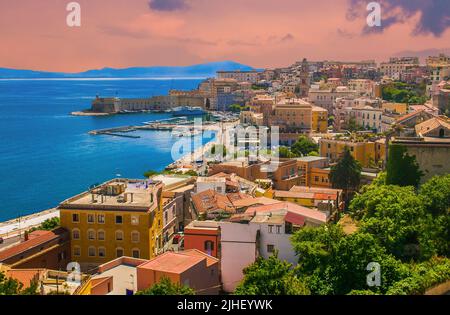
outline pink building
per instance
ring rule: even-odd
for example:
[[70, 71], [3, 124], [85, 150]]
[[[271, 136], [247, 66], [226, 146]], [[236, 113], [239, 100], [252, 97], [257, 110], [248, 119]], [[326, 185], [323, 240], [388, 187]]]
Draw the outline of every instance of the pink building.
[[221, 288], [219, 270], [219, 260], [195, 249], [179, 252], [167, 252], [137, 267], [137, 287], [138, 291], [147, 289], [160, 282], [164, 277], [168, 278], [173, 282], [188, 286], [193, 289], [197, 295], [217, 295]]

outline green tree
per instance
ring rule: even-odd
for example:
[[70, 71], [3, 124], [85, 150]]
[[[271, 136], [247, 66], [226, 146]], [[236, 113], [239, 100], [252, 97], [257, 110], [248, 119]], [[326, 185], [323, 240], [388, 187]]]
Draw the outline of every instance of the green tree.
[[37, 293], [37, 283], [33, 282], [33, 284], [32, 282], [29, 288], [23, 289], [23, 284], [17, 280], [12, 278], [7, 277], [4, 273], [5, 272], [0, 272], [0, 295], [36, 295]]
[[150, 170], [144, 173], [144, 177], [149, 178], [160, 174], [161, 173], [154, 170]]
[[432, 214], [436, 216], [441, 215], [448, 215], [450, 210], [450, 174], [445, 175], [433, 177], [420, 187], [419, 194], [423, 201], [425, 206]]
[[291, 264], [280, 260], [276, 254], [266, 259], [259, 257], [255, 263], [244, 269], [244, 278], [235, 291], [235, 295], [308, 295], [309, 293], [305, 286], [296, 276]]
[[350, 205], [349, 210], [353, 218], [360, 220], [360, 231], [369, 233], [375, 236], [379, 241], [382, 246], [386, 248], [388, 252], [400, 259], [406, 261], [422, 259], [427, 259], [436, 254], [436, 250], [434, 242], [435, 238], [429, 230], [432, 220], [431, 215], [426, 212], [422, 201], [411, 186], [404, 187], [389, 185], [371, 185], [365, 192], [356, 196], [352, 201]]
[[31, 228], [29, 231], [28, 229], [28, 233], [30, 233], [37, 230], [41, 230], [50, 231], [60, 226], [60, 219], [59, 217], [55, 217], [50, 219], [45, 220], [42, 224], [37, 227]]
[[[402, 263], [386, 252], [373, 235], [358, 232], [346, 236], [339, 225], [329, 225], [316, 228], [305, 228], [296, 232], [292, 238], [292, 243], [299, 258], [298, 273], [299, 278], [303, 280], [313, 294], [323, 295], [336, 294], [347, 294], [354, 290], [370, 290], [377, 293], [385, 293], [391, 285], [404, 277], [407, 271]], [[367, 284], [367, 265], [372, 262], [380, 263], [382, 272], [381, 287], [370, 288]]]
[[150, 288], [142, 291], [137, 292], [136, 295], [155, 295], [159, 296], [168, 295], [195, 295], [195, 291], [187, 286], [183, 286], [177, 283], [173, 283], [168, 277], [163, 277], [160, 282], [154, 285]]
[[226, 157], [227, 153], [227, 150], [225, 145], [221, 145], [215, 144], [217, 145], [213, 145], [210, 151], [212, 155], [214, 155], [221, 150], [222, 152], [222, 156], [225, 157]]
[[280, 158], [293, 158], [297, 156], [287, 147], [279, 147], [278, 152]]
[[407, 153], [407, 149], [405, 146], [394, 144], [389, 145], [389, 150], [387, 166], [387, 175], [386, 182], [388, 185], [411, 186], [418, 187], [420, 181], [424, 174], [420, 169], [417, 163], [415, 156], [411, 156]]
[[332, 184], [333, 188], [342, 189], [344, 192], [346, 203], [348, 203], [349, 197], [349, 193], [355, 190], [359, 187], [361, 179], [361, 174], [362, 168], [359, 162], [353, 158], [349, 150], [346, 146], [342, 157], [337, 164], [331, 167], [330, 176], [330, 180]]
[[434, 251], [439, 255], [450, 257], [450, 174], [442, 176], [435, 176], [420, 187], [419, 196], [423, 202], [426, 211], [432, 215], [432, 220], [428, 221], [425, 232], [426, 234], [425, 238], [429, 240], [429, 244], [434, 247]]
[[193, 170], [190, 170], [185, 173], [183, 174], [186, 175], [195, 177], [199, 175], [198, 174], [197, 172]]
[[305, 136], [300, 136], [298, 140], [292, 145], [291, 150], [295, 155], [300, 156], [306, 156], [310, 153], [312, 152], [316, 152], [319, 150], [319, 146], [314, 142], [312, 140]]

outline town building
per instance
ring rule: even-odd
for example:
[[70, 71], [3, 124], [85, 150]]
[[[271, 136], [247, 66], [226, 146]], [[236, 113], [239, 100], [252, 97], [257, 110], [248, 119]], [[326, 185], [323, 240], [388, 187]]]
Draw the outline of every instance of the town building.
[[409, 156], [415, 156], [415, 157], [420, 169], [424, 175], [421, 179], [422, 184], [436, 175], [445, 175], [450, 173], [450, 163], [448, 162], [450, 154], [450, 138], [436, 138], [432, 137], [416, 138], [402, 138], [398, 137], [391, 140], [391, 145], [399, 145], [405, 147]]
[[67, 265], [71, 261], [70, 240], [69, 232], [61, 227], [51, 231], [44, 231], [38, 230], [30, 233], [26, 233], [24, 241], [0, 251], [0, 263], [5, 264], [14, 269], [24, 269], [28, 268], [41, 269], [52, 269], [57, 270], [61, 269], [65, 270]]
[[9, 266], [0, 264], [0, 272], [4, 272], [6, 277], [14, 279], [23, 284], [22, 289], [28, 289], [33, 285], [37, 285], [37, 294], [42, 295], [80, 295], [83, 289], [83, 287], [89, 279], [89, 276], [81, 273], [77, 275], [75, 281], [73, 273], [59, 270], [55, 270], [44, 268], [28, 268], [20, 269], [12, 268]]
[[293, 186], [290, 191], [273, 191], [273, 198], [277, 200], [291, 202], [309, 208], [316, 208], [327, 214], [327, 216], [331, 216], [336, 211], [342, 209], [342, 190], [336, 189], [301, 186]]
[[151, 180], [114, 179], [69, 199], [61, 203], [58, 208], [60, 212], [61, 226], [70, 232], [71, 238], [71, 256], [73, 261], [79, 262], [83, 269], [88, 270], [113, 259], [125, 256], [148, 259], [156, 256], [163, 249], [163, 224], [162, 197], [163, 183]]
[[248, 82], [253, 84], [258, 82], [259, 80], [259, 73], [255, 70], [245, 71], [237, 70], [235, 71], [218, 71], [217, 74], [217, 78], [220, 79], [233, 79], [237, 81], [238, 82]]
[[182, 106], [198, 107], [205, 108], [206, 101], [205, 97], [198, 95], [190, 96], [192, 95], [169, 95], [165, 96], [157, 96], [146, 98], [124, 98], [112, 97], [106, 98], [97, 96], [92, 102], [90, 111], [96, 113], [114, 114], [122, 112], [158, 111], [162, 111]]
[[219, 260], [200, 251], [195, 249], [178, 252], [166, 252], [149, 261], [142, 264], [137, 267], [137, 291], [145, 290], [160, 282], [164, 278], [169, 278], [172, 282], [187, 286], [193, 289], [197, 295], [217, 295], [221, 290], [220, 277]]
[[251, 207], [245, 213], [253, 216], [249, 223], [250, 226], [254, 225], [259, 232], [259, 255], [266, 259], [273, 255], [277, 250], [279, 259], [287, 261], [295, 265], [298, 263], [298, 258], [292, 246], [291, 237], [294, 232], [306, 226], [316, 227], [328, 223], [328, 218], [326, 214], [317, 210], [310, 209], [290, 202], [280, 202], [275, 204]]
[[275, 189], [284, 190], [288, 190], [292, 187], [300, 183], [300, 175], [298, 171], [297, 163], [295, 159], [279, 159], [278, 161], [258, 162], [251, 162], [247, 160], [239, 161], [230, 161], [217, 164], [212, 164], [209, 171], [209, 176], [219, 173], [235, 174], [243, 178], [254, 182], [258, 180], [271, 180]]
[[313, 104], [322, 108], [326, 109], [331, 116], [333, 114], [335, 102], [337, 98], [350, 97], [356, 95], [355, 91], [351, 90], [347, 87], [338, 87], [334, 89], [320, 89], [320, 87], [316, 85], [317, 86], [312, 86], [309, 92], [308, 97], [309, 102]]
[[185, 228], [184, 235], [184, 249], [187, 250], [192, 249], [196, 249], [205, 253], [209, 255], [220, 259], [221, 235], [220, 227], [218, 221], [193, 221]]
[[336, 139], [330, 139], [322, 138], [319, 142], [321, 156], [329, 158], [331, 162], [338, 162], [347, 147], [355, 159], [360, 162], [363, 167], [375, 167], [385, 160], [385, 139], [379, 139], [371, 141], [369, 140], [353, 140], [348, 138]]
[[313, 177], [312, 174], [313, 169], [321, 169], [329, 167], [329, 163], [328, 158], [324, 157], [319, 157], [309, 156], [307, 157], [301, 157], [296, 159], [299, 171], [301, 175], [300, 186], [312, 186], [312, 181]]
[[285, 98], [277, 102], [271, 114], [269, 121], [269, 126], [277, 126], [280, 128], [280, 132], [307, 133], [312, 130], [312, 108], [311, 104], [301, 99], [291, 99]]
[[258, 226], [254, 225], [234, 223], [230, 222], [218, 222], [221, 230], [221, 250], [220, 254], [221, 258], [220, 266], [222, 286], [224, 291], [230, 293], [234, 292], [234, 291], [244, 277], [243, 270], [254, 262], [259, 255], [258, 250], [258, 234], [259, 236]]
[[419, 137], [442, 138], [450, 138], [450, 123], [448, 118], [444, 116], [435, 117], [421, 123], [415, 126], [416, 134]]

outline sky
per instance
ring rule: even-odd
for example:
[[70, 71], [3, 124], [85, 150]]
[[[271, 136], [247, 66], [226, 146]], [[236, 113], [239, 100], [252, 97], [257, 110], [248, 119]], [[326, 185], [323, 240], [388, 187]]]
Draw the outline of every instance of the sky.
[[341, 60], [348, 61], [374, 59], [380, 62], [392, 56], [407, 54], [426, 56], [444, 52], [450, 53], [450, 9], [449, 0], [380, 0], [381, 10], [381, 26], [369, 28], [367, 24], [367, 8], [368, 0], [157, 0], [77, 0], [81, 8], [81, 27], [69, 27], [66, 22], [68, 0], [0, 0], [0, 67], [52, 71], [76, 72], [107, 67], [122, 68], [134, 66], [181, 66], [216, 61], [231, 60], [259, 68], [270, 68], [287, 66], [304, 58], [312, 60]]

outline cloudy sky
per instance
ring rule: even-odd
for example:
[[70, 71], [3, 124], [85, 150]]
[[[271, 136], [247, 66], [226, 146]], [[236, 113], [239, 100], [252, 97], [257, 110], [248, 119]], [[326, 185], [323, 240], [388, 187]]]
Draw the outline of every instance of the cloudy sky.
[[73, 72], [96, 68], [165, 65], [186, 65], [213, 61], [232, 60], [256, 67], [270, 67], [287, 66], [304, 57], [315, 60], [350, 60], [373, 59], [381, 61], [389, 57], [405, 53], [423, 56], [441, 51], [450, 53], [450, 0], [384, 0], [378, 1], [382, 6], [382, 27], [368, 28], [366, 20], [368, 0], [158, 0], [77, 0], [81, 7], [81, 27], [70, 28], [66, 24], [66, 6], [69, 0], [24, 0], [20, 1], [0, 0], [0, 67]]

